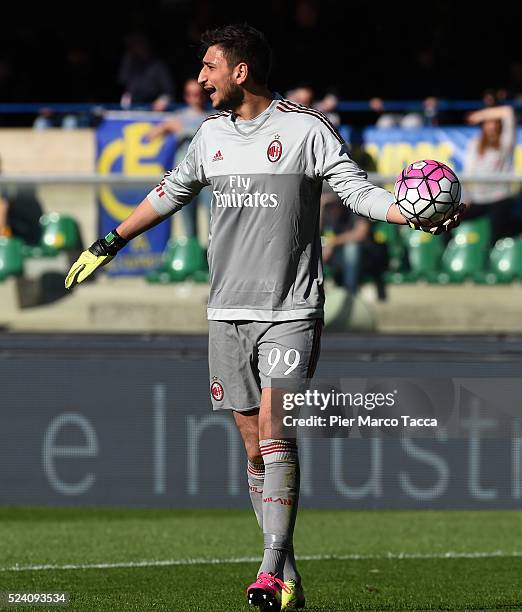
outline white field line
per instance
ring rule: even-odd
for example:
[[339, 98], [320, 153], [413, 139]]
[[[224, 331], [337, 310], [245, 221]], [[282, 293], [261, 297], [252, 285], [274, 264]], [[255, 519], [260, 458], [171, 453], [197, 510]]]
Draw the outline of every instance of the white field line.
[[[261, 562], [261, 557], [252, 556], [252, 557], [210, 558], [192, 558], [182, 559], [152, 560], [106, 563], [72, 564], [57, 565], [53, 564], [0, 566], [0, 572], [34, 571], [53, 570], [78, 570], [151, 567], [236, 564], [248, 562]], [[411, 559], [415, 560], [430, 559], [466, 559], [489, 558], [513, 558], [522, 557], [522, 552], [507, 552], [499, 550], [486, 552], [458, 552], [452, 551], [436, 553], [396, 553], [388, 552], [381, 555], [348, 554], [344, 555], [307, 555], [297, 556], [298, 561], [324, 561], [333, 560], [344, 561], [379, 560], [394, 560]]]

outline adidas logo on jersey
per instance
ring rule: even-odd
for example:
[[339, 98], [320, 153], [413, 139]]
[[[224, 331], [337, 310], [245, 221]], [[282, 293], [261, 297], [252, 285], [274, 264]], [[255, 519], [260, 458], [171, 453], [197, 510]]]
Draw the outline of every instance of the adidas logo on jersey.
[[212, 162], [218, 161], [222, 161], [224, 159], [222, 154], [220, 150], [218, 150], [215, 154], [212, 159]]

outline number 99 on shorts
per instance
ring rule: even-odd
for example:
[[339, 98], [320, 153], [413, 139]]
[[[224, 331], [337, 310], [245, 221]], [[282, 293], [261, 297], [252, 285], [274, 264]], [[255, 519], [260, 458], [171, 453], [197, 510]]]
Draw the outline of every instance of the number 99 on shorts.
[[267, 361], [269, 368], [266, 376], [271, 376], [276, 368], [278, 368], [277, 376], [281, 375], [286, 376], [292, 373], [299, 365], [301, 356], [298, 350], [293, 348], [282, 351], [279, 348], [275, 347], [270, 350], [267, 357]]

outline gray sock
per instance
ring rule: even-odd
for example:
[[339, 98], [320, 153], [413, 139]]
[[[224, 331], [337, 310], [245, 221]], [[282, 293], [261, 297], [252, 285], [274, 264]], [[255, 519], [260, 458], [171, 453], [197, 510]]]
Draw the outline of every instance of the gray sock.
[[[263, 525], [262, 503], [265, 469], [264, 463], [254, 463], [249, 460], [247, 470], [250, 498], [259, 526], [262, 531]], [[291, 544], [286, 557], [283, 573], [285, 581], [291, 579], [297, 582], [301, 582], [301, 577], [296, 565], [294, 553], [293, 544]]]
[[291, 545], [288, 551], [286, 558], [283, 572], [285, 581], [290, 580], [294, 580], [299, 583], [301, 580], [301, 576], [297, 569], [296, 564], [294, 553], [293, 545]]
[[269, 572], [282, 579], [284, 575], [284, 568], [287, 554], [291, 547], [299, 494], [299, 468], [297, 448], [295, 441], [270, 439], [260, 441], [260, 447], [265, 466], [265, 475], [263, 489], [263, 512], [264, 556], [259, 572]]
[[265, 471], [265, 467], [263, 462], [259, 463], [255, 463], [248, 460], [247, 473], [250, 499], [260, 528], [262, 531], [263, 519], [263, 505], [262, 501]]

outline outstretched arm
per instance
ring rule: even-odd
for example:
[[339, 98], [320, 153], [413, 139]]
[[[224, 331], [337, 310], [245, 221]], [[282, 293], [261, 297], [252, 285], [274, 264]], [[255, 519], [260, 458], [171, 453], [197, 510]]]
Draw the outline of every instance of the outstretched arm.
[[382, 188], [375, 185], [368, 181], [367, 175], [350, 157], [347, 146], [334, 131], [321, 125], [314, 134], [313, 154], [316, 166], [316, 174], [325, 179], [345, 204], [358, 214], [372, 219], [403, 225], [407, 224], [414, 229], [418, 229], [435, 234], [450, 230], [460, 223], [460, 215], [464, 210], [463, 206], [456, 215], [439, 226], [422, 227], [406, 219], [401, 213], [393, 194]]
[[127, 219], [122, 222], [116, 229], [119, 236], [128, 241], [161, 222], [165, 217], [160, 215], [152, 205], [149, 199], [145, 198], [136, 208]]
[[174, 213], [192, 200], [208, 182], [203, 172], [198, 151], [198, 135], [193, 140], [185, 158], [175, 170], [166, 174], [163, 179], [136, 208], [127, 219], [104, 237], [96, 241], [88, 250], [84, 251], [72, 266], [65, 280], [65, 285], [68, 289], [81, 282], [89, 276], [98, 268], [110, 262], [115, 255], [133, 238], [161, 222], [164, 218]]

